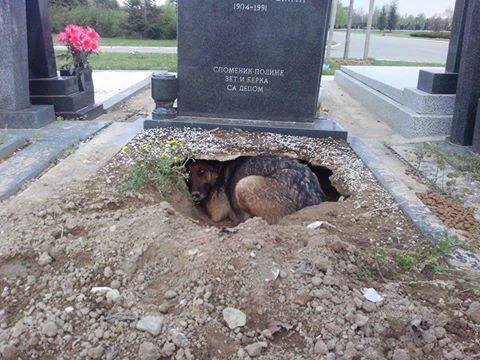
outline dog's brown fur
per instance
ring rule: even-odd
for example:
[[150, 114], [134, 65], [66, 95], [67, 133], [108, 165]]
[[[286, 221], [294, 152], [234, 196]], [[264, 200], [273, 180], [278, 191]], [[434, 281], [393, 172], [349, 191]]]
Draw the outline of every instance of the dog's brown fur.
[[213, 221], [219, 222], [228, 218], [234, 222], [238, 223], [250, 217], [260, 216], [272, 224], [282, 217], [306, 207], [318, 204], [324, 201], [325, 196], [315, 175], [307, 165], [302, 164], [297, 160], [281, 156], [263, 155], [254, 157], [242, 158], [229, 162], [222, 163], [202, 160], [191, 162], [188, 166], [189, 174], [189, 187], [193, 197], [202, 206]]

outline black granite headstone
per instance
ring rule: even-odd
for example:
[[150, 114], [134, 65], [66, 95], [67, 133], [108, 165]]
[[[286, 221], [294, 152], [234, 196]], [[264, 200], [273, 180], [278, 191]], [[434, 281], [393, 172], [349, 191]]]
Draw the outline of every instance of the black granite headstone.
[[26, 0], [28, 39], [28, 52], [30, 83], [30, 100], [33, 104], [42, 105], [48, 104], [54, 106], [57, 115], [67, 118], [73, 118], [86, 116], [91, 119], [103, 113], [103, 106], [94, 104], [93, 82], [90, 89], [82, 89], [83, 80], [76, 76], [64, 76], [58, 77], [49, 16], [48, 0]]
[[452, 126], [451, 137], [452, 142], [463, 145], [472, 145], [475, 122], [477, 111], [478, 100], [480, 97], [480, 0], [470, 1], [467, 13], [467, 17], [460, 64], [459, 77], [455, 108]]
[[178, 32], [179, 78], [178, 110], [180, 116], [205, 116], [219, 118], [292, 121], [313, 121], [316, 113], [322, 64], [329, 16], [330, 0], [264, 0], [260, 1], [242, 0], [179, 0], [179, 28]]
[[27, 39], [26, 16], [25, 0], [2, 0], [0, 3], [0, 43], [1, 47], [0, 64], [0, 128], [39, 128], [55, 120], [53, 107], [49, 106], [31, 106], [29, 97], [28, 76]]
[[474, 134], [472, 148], [473, 146], [473, 150], [479, 153], [480, 153], [480, 99], [479, 99], [477, 107], [477, 114], [475, 124]]
[[421, 70], [419, 76], [418, 89], [433, 94], [454, 94], [456, 93], [461, 56], [467, 14], [467, 10], [470, 0], [456, 0], [451, 32], [451, 36], [449, 46], [447, 58], [446, 69], [444, 73], [433, 72]]
[[29, 61], [30, 79], [45, 78], [53, 78], [57, 76], [57, 71], [52, 37], [49, 18], [48, 7], [48, 1], [40, 0], [27, 0], [26, 3], [28, 28], [27, 28], [29, 48], [28, 50], [29, 56]]

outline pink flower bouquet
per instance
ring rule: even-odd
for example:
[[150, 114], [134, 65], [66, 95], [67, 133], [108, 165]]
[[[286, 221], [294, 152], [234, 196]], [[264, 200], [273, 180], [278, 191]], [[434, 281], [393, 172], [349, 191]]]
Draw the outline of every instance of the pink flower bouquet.
[[98, 54], [99, 50], [100, 50], [99, 45], [100, 36], [92, 27], [83, 27], [71, 24], [65, 27], [64, 31], [59, 34], [57, 38], [58, 42], [65, 45], [69, 51], [64, 57], [68, 64], [63, 67], [70, 68], [71, 74], [79, 70], [84, 69], [89, 67], [88, 58], [93, 54]]

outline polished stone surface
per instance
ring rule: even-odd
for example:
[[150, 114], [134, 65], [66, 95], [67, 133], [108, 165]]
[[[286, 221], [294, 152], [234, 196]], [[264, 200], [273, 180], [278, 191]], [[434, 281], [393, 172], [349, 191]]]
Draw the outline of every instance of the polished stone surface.
[[446, 73], [458, 73], [460, 66], [461, 55], [466, 22], [467, 16], [467, 11], [470, 0], [455, 0], [455, 6], [450, 39], [446, 67]]
[[417, 88], [422, 91], [432, 94], [455, 94], [457, 89], [458, 73], [453, 73], [441, 71], [432, 71], [422, 70], [419, 74]]
[[57, 76], [57, 71], [52, 37], [50, 20], [49, 19], [48, 0], [26, 0], [27, 18], [28, 49], [29, 61], [30, 79], [53, 78]]
[[474, 151], [480, 153], [480, 98], [477, 107], [477, 112], [475, 124], [474, 134], [472, 147]]
[[0, 129], [38, 129], [54, 121], [55, 119], [55, 115], [53, 107], [49, 105], [40, 105], [36, 106], [30, 106], [24, 109], [13, 111], [0, 109]]
[[162, 120], [148, 119], [144, 120], [144, 128], [147, 129], [165, 127], [185, 127], [200, 128], [209, 130], [218, 128], [228, 130], [240, 129], [245, 131], [258, 132], [268, 132], [289, 135], [310, 137], [317, 138], [325, 138], [329, 137], [339, 139], [347, 139], [347, 132], [340, 126], [336, 123], [326, 118], [317, 118], [312, 122], [307, 123], [254, 120], [242, 120], [211, 118], [179, 117], [175, 119], [166, 119]]
[[0, 8], [0, 42], [1, 46], [0, 65], [0, 109], [13, 111], [27, 108], [30, 106], [28, 80], [28, 57], [26, 21], [26, 17], [25, 0], [2, 0]]
[[466, 145], [472, 145], [475, 122], [477, 111], [478, 100], [480, 97], [480, 1], [470, 1], [467, 12], [467, 16], [459, 74], [457, 97], [451, 135], [451, 141], [457, 144]]
[[316, 112], [327, 23], [328, 23], [329, 0], [269, 1], [256, 3], [232, 0], [217, 1], [213, 0], [179, 0], [179, 15], [178, 51], [179, 59], [179, 90], [178, 107], [180, 115], [226, 118], [296, 121], [313, 121]]

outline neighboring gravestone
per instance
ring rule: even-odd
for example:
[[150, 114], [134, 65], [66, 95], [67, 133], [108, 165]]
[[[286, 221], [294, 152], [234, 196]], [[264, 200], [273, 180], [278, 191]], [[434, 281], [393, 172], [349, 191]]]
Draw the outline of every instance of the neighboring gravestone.
[[448, 52], [445, 72], [434, 72], [421, 70], [419, 74], [418, 89], [433, 94], [455, 94], [457, 89], [458, 75], [460, 64], [465, 27], [467, 15], [467, 10], [470, 0], [456, 0], [455, 8], [452, 25], [451, 35]]
[[480, 153], [480, 99], [479, 99], [477, 107], [477, 113], [476, 117], [474, 133], [473, 142], [472, 147], [473, 145], [473, 150], [479, 153]]
[[29, 97], [28, 64], [28, 59], [25, 0], [2, 0], [0, 8], [0, 42], [1, 46], [0, 67], [0, 128], [38, 128], [43, 126], [50, 122], [54, 121], [55, 117], [53, 107], [49, 106], [31, 106]]
[[272, 0], [257, 2], [246, 0], [179, 0], [178, 54], [179, 58], [179, 84], [178, 107], [179, 115], [262, 120], [301, 121], [313, 121], [316, 113], [327, 26], [328, 25], [330, 0]]
[[[29, 71], [30, 75], [30, 99], [33, 104], [49, 104], [54, 106], [57, 115], [67, 118], [85, 117], [92, 118], [97, 117], [103, 113], [103, 106], [95, 104], [94, 97], [93, 84], [87, 89], [82, 89], [83, 83], [75, 76], [66, 76], [58, 77], [49, 15], [48, 0], [26, 0], [27, 15]], [[91, 82], [85, 82], [87, 85]]]
[[463, 145], [472, 145], [478, 101], [480, 97], [480, 0], [470, 1], [467, 13], [467, 17], [460, 64], [458, 85], [455, 108], [452, 126], [451, 137], [452, 142]]

